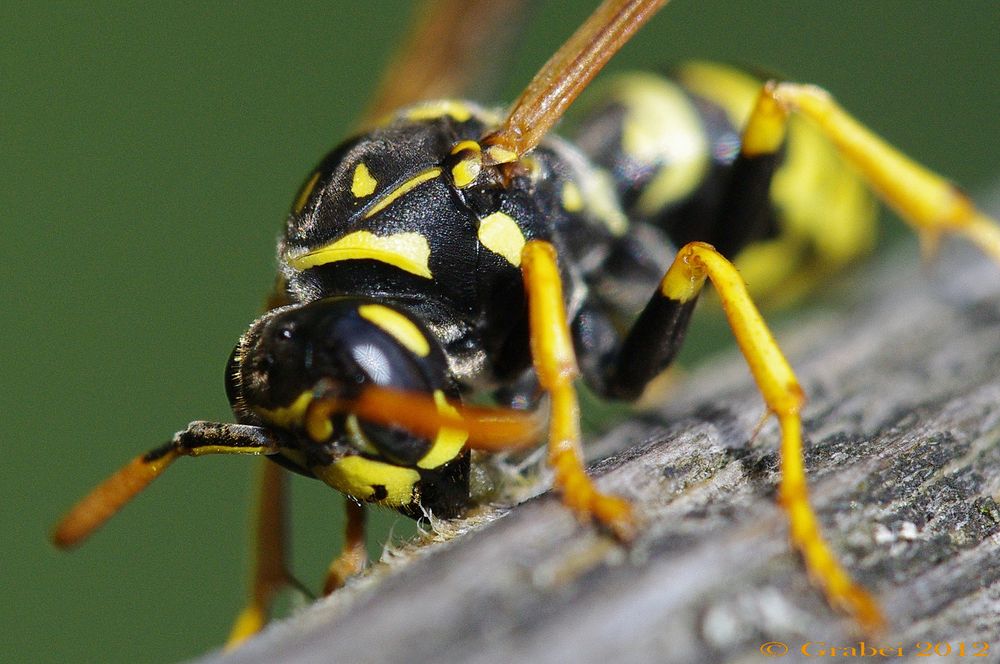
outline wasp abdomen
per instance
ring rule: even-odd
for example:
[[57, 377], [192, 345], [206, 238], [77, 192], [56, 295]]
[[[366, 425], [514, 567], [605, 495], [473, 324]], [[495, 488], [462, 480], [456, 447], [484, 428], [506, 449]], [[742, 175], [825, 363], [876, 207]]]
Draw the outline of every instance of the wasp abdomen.
[[[708, 241], [729, 257], [739, 256], [740, 266], [757, 292], [763, 294], [794, 272], [836, 267], [868, 250], [874, 237], [874, 204], [860, 179], [812, 125], [795, 116], [789, 118], [787, 138], [777, 150], [761, 155], [741, 154], [743, 131], [764, 82], [733, 67], [708, 63], [687, 63], [669, 74], [633, 73], [616, 76], [597, 89], [571, 137], [595, 164], [611, 173], [627, 217], [647, 222], [665, 231], [677, 246], [693, 241]], [[773, 250], [780, 250], [785, 258], [779, 268], [772, 266]]]

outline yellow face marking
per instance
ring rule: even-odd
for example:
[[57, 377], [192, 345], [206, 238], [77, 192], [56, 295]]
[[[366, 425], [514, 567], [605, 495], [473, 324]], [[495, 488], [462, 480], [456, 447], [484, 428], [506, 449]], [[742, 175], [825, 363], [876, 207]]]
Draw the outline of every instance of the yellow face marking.
[[426, 170], [405, 181], [394, 189], [388, 192], [371, 208], [365, 213], [364, 218], [369, 218], [381, 211], [397, 199], [409, 192], [421, 184], [437, 177], [442, 173], [440, 168], [435, 167]]
[[614, 86], [614, 96], [628, 109], [623, 125], [622, 147], [626, 154], [642, 164], [664, 165], [652, 179], [636, 203], [637, 210], [644, 215], [654, 214], [670, 203], [688, 194], [700, 183], [709, 164], [708, 142], [697, 111], [682, 90], [672, 83], [652, 74], [631, 74], [618, 79]]
[[392, 507], [398, 507], [410, 504], [414, 497], [414, 487], [420, 479], [419, 471], [357, 456], [349, 456], [334, 461], [329, 466], [311, 467], [312, 472], [324, 482], [346, 495], [362, 500], [369, 500], [375, 493], [374, 485], [384, 486], [388, 495], [378, 503]]
[[351, 191], [355, 198], [361, 198], [371, 195], [375, 190], [378, 183], [371, 175], [367, 167], [364, 163], [358, 163], [354, 170], [352, 182]]
[[302, 188], [297, 196], [293, 206], [293, 212], [297, 215], [301, 213], [309, 199], [321, 174], [318, 170], [311, 177]]
[[386, 236], [377, 236], [367, 231], [356, 231], [324, 246], [309, 251], [298, 256], [286, 256], [285, 260], [290, 267], [297, 270], [303, 270], [316, 266], [347, 260], [372, 259], [388, 264], [421, 277], [428, 278], [433, 277], [429, 268], [430, 247], [427, 239], [418, 233], [403, 233]]
[[[439, 431], [426, 455], [417, 462], [418, 467], [426, 469], [436, 468], [456, 458], [461, 452], [469, 435], [463, 431], [443, 427]], [[444, 394], [437, 389], [434, 393], [434, 399], [439, 413], [457, 417], [460, 413], [448, 403]]]
[[464, 122], [472, 118], [472, 110], [462, 102], [454, 100], [437, 100], [416, 105], [405, 111], [404, 118], [415, 121], [432, 120], [447, 116], [451, 117], [459, 122]]
[[408, 318], [394, 309], [378, 304], [370, 304], [358, 306], [358, 314], [391, 335], [405, 347], [420, 357], [426, 357], [430, 352], [430, 347], [428, 341], [416, 325]]
[[521, 253], [526, 241], [521, 229], [513, 218], [502, 212], [498, 211], [491, 214], [481, 220], [478, 232], [478, 239], [486, 248], [504, 258], [515, 267], [521, 266]]
[[304, 421], [305, 413], [313, 397], [313, 392], [304, 390], [290, 405], [273, 409], [268, 409], [260, 407], [255, 407], [254, 412], [267, 422], [286, 429], [301, 425]]
[[569, 212], [578, 212], [583, 209], [583, 199], [578, 186], [573, 181], [566, 181], [562, 190], [562, 198], [561, 202], [564, 209]]

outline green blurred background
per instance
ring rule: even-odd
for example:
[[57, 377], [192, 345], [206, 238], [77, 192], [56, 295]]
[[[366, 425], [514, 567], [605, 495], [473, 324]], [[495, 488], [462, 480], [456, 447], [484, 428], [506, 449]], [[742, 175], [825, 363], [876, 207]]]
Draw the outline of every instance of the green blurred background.
[[[192, 419], [230, 417], [222, 386], [223, 366], [233, 344], [257, 310], [273, 276], [275, 236], [294, 192], [313, 164], [352, 126], [391, 48], [406, 28], [410, 2], [220, 3], [31, 3], [14, 0], [0, 4], [0, 107], [2, 259], [4, 465], [2, 503], [4, 661], [168, 662], [193, 656], [220, 644], [243, 597], [247, 562], [247, 511], [255, 462], [237, 458], [184, 459], [77, 553], [59, 554], [47, 542], [48, 529], [66, 507], [126, 459], [159, 443]], [[613, 63], [612, 68], [656, 66], [688, 57], [706, 57], [762, 66], [829, 87], [849, 109], [913, 155], [977, 191], [989, 186], [1000, 171], [997, 72], [1000, 61], [1000, 10], [995, 0], [939, 2], [880, 0], [872, 2], [676, 0]], [[306, 583], [317, 585], [340, 532], [340, 497], [318, 484], [295, 478], [295, 566]], [[510, 100], [592, 6], [592, 2], [546, 2], [510, 66], [505, 91], [492, 101]]]

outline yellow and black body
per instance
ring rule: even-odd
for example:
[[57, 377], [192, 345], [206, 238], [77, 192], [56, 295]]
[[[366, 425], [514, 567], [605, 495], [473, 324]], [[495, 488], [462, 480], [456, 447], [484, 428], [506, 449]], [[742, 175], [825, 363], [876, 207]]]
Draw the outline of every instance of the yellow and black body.
[[[769, 186], [784, 164], [786, 149], [760, 156], [740, 157], [740, 128], [722, 105], [744, 103], [742, 87], [721, 102], [697, 95], [678, 79], [639, 73], [610, 83], [607, 95], [579, 122], [571, 143], [552, 136], [543, 141], [511, 176], [466, 180], [464, 151], [496, 126], [497, 117], [469, 102], [449, 100], [408, 107], [332, 151], [308, 177], [294, 201], [279, 250], [284, 300], [293, 303], [267, 313], [251, 327], [234, 352], [228, 373], [230, 398], [239, 422], [280, 431], [285, 438], [270, 458], [302, 474], [318, 477], [356, 500], [383, 504], [413, 515], [455, 516], [468, 502], [468, 456], [461, 433], [444, 428], [434, 440], [422, 440], [402, 430], [339, 413], [323, 441], [306, 436], [305, 413], [312, 397], [352, 398], [365, 383], [453, 399], [489, 391], [506, 403], [537, 403], [540, 388], [533, 379], [526, 300], [520, 269], [522, 249], [529, 240], [552, 243], [561, 258], [566, 311], [584, 378], [595, 392], [609, 398], [633, 400], [670, 362], [680, 345], [695, 302], [654, 298], [631, 335], [619, 335], [620, 320], [632, 325], [641, 311], [622, 292], [638, 294], [645, 305], [678, 247], [698, 238], [733, 256], [751, 242], [780, 236], [782, 226]], [[825, 195], [819, 181], [801, 197]]]
[[[580, 378], [599, 396], [632, 402], [676, 357], [704, 282], [712, 281], [749, 367], [782, 432], [781, 502], [789, 517], [791, 539], [833, 605], [845, 607], [864, 628], [876, 629], [882, 620], [874, 600], [850, 579], [822, 538], [806, 492], [800, 415], [804, 394], [730, 260], [735, 260], [757, 292], [788, 299], [869, 247], [873, 236], [873, 203], [865, 188], [873, 188], [930, 242], [944, 232], [963, 235], [1000, 260], [1000, 230], [949, 183], [905, 158], [855, 121], [818, 87], [773, 81], [763, 83], [725, 66], [691, 63], [670, 76], [634, 73], [610, 81], [563, 140], [548, 131], [615, 50], [664, 3], [660, 0], [608, 0], [548, 63], [505, 116], [459, 100], [422, 102], [391, 113], [334, 149], [309, 175], [293, 202], [279, 246], [279, 278], [271, 309], [253, 323], [235, 347], [225, 374], [236, 423], [194, 422], [166, 445], [134, 460], [83, 500], [56, 529], [55, 543], [70, 547], [88, 535], [178, 457], [211, 454], [260, 454], [295, 472], [322, 480], [348, 496], [348, 544], [328, 574], [327, 591], [364, 566], [361, 504], [376, 503], [413, 516], [453, 517], [470, 505], [470, 449], [503, 450], [542, 438], [533, 416], [519, 415], [549, 397], [548, 461], [564, 501], [580, 517], [591, 518], [625, 542], [638, 530], [627, 501], [598, 492], [584, 470], [575, 379]], [[287, 579], [280, 550], [279, 508], [263, 499], [258, 567], [251, 602], [233, 630], [236, 642], [260, 629], [275, 588]], [[486, 394], [498, 405], [479, 409], [468, 404]]]

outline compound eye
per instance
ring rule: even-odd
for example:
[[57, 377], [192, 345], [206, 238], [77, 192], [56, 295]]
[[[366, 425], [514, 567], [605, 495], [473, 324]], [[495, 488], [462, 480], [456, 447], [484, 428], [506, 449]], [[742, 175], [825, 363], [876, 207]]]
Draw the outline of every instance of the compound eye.
[[[424, 335], [415, 328], [411, 330], [400, 323], [401, 315], [397, 318], [386, 315], [372, 320], [359, 316], [344, 324], [344, 330], [350, 329], [350, 334], [346, 336], [352, 340], [348, 353], [363, 377], [363, 382], [406, 392], [430, 394], [434, 391], [425, 359], [414, 350], [411, 333]], [[377, 424], [359, 419], [357, 425], [360, 436], [383, 456], [392, 462], [406, 466], [413, 466], [426, 455], [433, 444], [430, 440], [417, 436], [402, 428]]]
[[366, 321], [357, 321], [352, 327], [349, 337], [351, 341], [348, 352], [353, 362], [364, 376], [364, 380], [380, 386], [396, 388], [400, 390], [426, 392], [430, 387], [419, 358], [392, 335]]
[[[368, 342], [359, 344], [352, 349], [352, 357], [365, 376], [364, 382], [411, 392], [427, 392], [429, 386], [409, 353], [379, 333], [368, 336]], [[404, 429], [358, 421], [360, 432], [368, 442], [390, 461], [403, 465], [412, 466], [427, 453], [431, 445], [430, 441], [414, 436]]]
[[302, 322], [303, 313], [299, 308], [290, 310], [269, 312], [255, 322], [244, 335], [231, 358], [227, 373], [227, 384], [231, 397], [251, 409], [260, 408], [271, 409], [288, 406], [306, 390], [312, 386], [308, 368], [310, 355], [306, 337], [309, 330]]

